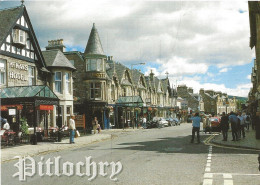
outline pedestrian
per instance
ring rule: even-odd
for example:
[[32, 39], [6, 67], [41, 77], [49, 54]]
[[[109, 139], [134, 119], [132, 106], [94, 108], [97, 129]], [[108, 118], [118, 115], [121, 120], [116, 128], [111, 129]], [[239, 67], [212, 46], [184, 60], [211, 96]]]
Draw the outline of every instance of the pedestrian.
[[194, 141], [195, 135], [195, 131], [197, 134], [197, 142], [200, 143], [200, 133], [199, 135], [200, 129], [200, 124], [201, 118], [199, 117], [199, 113], [195, 113], [195, 116], [191, 118], [192, 122], [192, 127], [193, 125], [192, 132], [192, 136], [191, 143], [195, 142]]
[[251, 119], [249, 114], [246, 114], [245, 117], [245, 122], [247, 130], [249, 130], [250, 122], [251, 124]]
[[[212, 130], [211, 125], [211, 119], [212, 115], [210, 113], [209, 115], [206, 119], [206, 130], [208, 130], [208, 131], [210, 135]], [[205, 132], [206, 135], [206, 131]]]
[[206, 115], [204, 115], [202, 120], [203, 124], [203, 130], [205, 133], [206, 135], [206, 124], [207, 118], [206, 120]]
[[99, 124], [98, 123], [97, 117], [94, 117], [94, 120], [92, 121], [93, 131], [94, 129], [94, 134], [95, 134]]
[[133, 115], [132, 119], [131, 123], [132, 121], [132, 125], [133, 129], [134, 129], [136, 122], [136, 120], [134, 116]]
[[232, 139], [233, 137], [232, 141], [237, 141], [238, 139], [237, 127], [238, 119], [234, 112], [232, 112], [234, 111], [230, 112], [229, 121], [231, 123], [232, 135]]
[[245, 130], [244, 130], [246, 122], [245, 124], [245, 114], [243, 113], [242, 115], [241, 113], [240, 111], [237, 117], [239, 118], [240, 125], [239, 123], [239, 129], [240, 127], [239, 131], [240, 139], [242, 135], [244, 139], [245, 137]]
[[4, 123], [3, 128], [5, 130], [9, 130], [10, 128], [10, 126], [6, 118], [5, 120], [4, 118], [3, 123]]
[[75, 116], [73, 115], [71, 115], [69, 122], [70, 137], [70, 144], [76, 143], [74, 141], [76, 127], [75, 126], [75, 120], [74, 122]]
[[147, 122], [145, 115], [142, 120], [143, 122], [142, 126], [145, 130], [146, 126], [146, 120]]
[[222, 115], [220, 125], [222, 131], [223, 137], [223, 141], [227, 141], [228, 136], [229, 122], [228, 116], [224, 113], [226, 112], [223, 112]]
[[120, 117], [120, 120], [121, 126], [119, 127], [124, 129], [125, 124], [125, 121], [123, 117], [123, 116]]

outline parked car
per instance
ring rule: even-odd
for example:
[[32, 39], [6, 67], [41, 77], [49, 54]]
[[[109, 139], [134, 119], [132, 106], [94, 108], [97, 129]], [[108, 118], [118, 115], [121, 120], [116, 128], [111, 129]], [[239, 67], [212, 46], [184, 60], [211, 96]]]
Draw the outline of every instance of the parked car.
[[168, 121], [168, 126], [172, 126], [176, 124], [175, 123], [173, 119], [174, 118], [166, 118], [166, 121]]
[[218, 117], [213, 117], [209, 118], [211, 125], [210, 123], [211, 127], [211, 131], [216, 132], [220, 132], [221, 131], [220, 124], [220, 118]]
[[159, 123], [159, 127], [168, 127], [169, 125], [168, 120], [167, 122], [165, 118], [160, 118], [158, 122]]

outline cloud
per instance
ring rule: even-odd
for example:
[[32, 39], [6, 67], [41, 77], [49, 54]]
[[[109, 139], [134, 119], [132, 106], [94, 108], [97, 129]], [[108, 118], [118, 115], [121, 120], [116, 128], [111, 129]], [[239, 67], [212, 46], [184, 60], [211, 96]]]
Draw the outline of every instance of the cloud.
[[247, 79], [251, 80], [251, 74], [249, 74], [248, 76], [247, 74]]
[[220, 73], [224, 73], [229, 71], [231, 69], [229, 68], [223, 68], [218, 72]]

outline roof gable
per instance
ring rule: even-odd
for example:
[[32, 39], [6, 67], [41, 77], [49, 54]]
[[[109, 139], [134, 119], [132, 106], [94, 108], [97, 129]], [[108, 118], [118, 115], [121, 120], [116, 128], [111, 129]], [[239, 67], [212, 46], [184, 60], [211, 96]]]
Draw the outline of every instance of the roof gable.
[[71, 63], [60, 50], [47, 50], [49, 51], [44, 51], [42, 52], [46, 63], [48, 67], [63, 67], [73, 69], [71, 70], [76, 70], [76, 69]]
[[[46, 65], [39, 45], [35, 34], [25, 6], [21, 6], [17, 7], [8, 9], [0, 10], [0, 23], [1, 21], [0, 28], [0, 53], [4, 55], [35, 63], [37, 67], [39, 67], [42, 71], [49, 72], [46, 69]], [[13, 29], [20, 30], [26, 33], [24, 35], [25, 44], [22, 48], [14, 44], [13, 33]]]

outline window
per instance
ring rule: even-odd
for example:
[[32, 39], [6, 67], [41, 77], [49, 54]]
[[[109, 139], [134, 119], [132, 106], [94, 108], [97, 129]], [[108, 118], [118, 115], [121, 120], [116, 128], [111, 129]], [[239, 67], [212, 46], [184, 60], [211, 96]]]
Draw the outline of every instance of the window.
[[62, 85], [61, 87], [62, 83], [62, 73], [60, 72], [55, 72], [55, 91], [61, 93], [62, 91], [62, 87], [61, 89]]
[[35, 85], [35, 68], [32, 66], [28, 66], [28, 77], [29, 85]]
[[102, 59], [88, 59], [87, 61], [87, 65], [86, 69], [87, 67], [86, 71], [103, 71], [103, 66]]
[[15, 43], [19, 43], [25, 45], [26, 41], [25, 31], [17, 29], [14, 29], [13, 32], [13, 42]]
[[2, 85], [6, 83], [6, 61], [2, 59], [0, 59], [0, 85]]
[[127, 96], [127, 89], [125, 88], [123, 88], [123, 96]]
[[65, 84], [65, 91], [68, 95], [70, 92], [70, 74], [69, 73], [65, 73], [65, 81], [66, 79]]
[[95, 99], [98, 100], [99, 99], [100, 101], [101, 97], [101, 83], [91, 83], [90, 91], [91, 93], [90, 92], [90, 97], [91, 99]]

